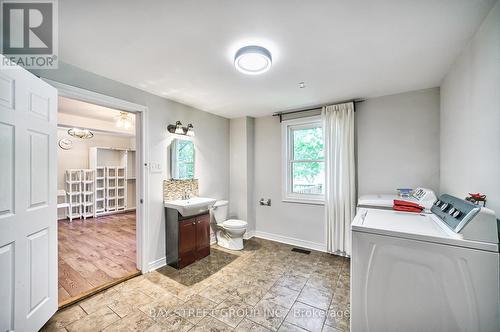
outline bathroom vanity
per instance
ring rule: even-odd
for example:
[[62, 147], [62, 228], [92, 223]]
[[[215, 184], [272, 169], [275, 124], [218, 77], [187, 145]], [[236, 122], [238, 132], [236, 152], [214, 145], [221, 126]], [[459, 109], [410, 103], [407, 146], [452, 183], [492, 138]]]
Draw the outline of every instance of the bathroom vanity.
[[209, 210], [217, 200], [204, 197], [198, 197], [198, 182], [194, 177], [194, 170], [195, 150], [193, 142], [185, 139], [176, 138], [171, 141], [170, 152], [171, 180], [164, 180], [164, 196], [166, 244], [166, 263], [171, 266], [180, 269], [210, 254], [210, 219]]
[[176, 209], [165, 207], [166, 221], [166, 261], [168, 265], [180, 269], [210, 254], [210, 216], [208, 211], [193, 216], [183, 217]]

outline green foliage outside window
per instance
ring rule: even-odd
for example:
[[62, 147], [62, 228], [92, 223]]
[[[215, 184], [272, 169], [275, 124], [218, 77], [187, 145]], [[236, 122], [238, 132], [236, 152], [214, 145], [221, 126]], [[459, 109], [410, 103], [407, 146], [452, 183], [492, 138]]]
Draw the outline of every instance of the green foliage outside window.
[[323, 132], [321, 127], [308, 128], [292, 130], [292, 142], [293, 146], [292, 157], [293, 162], [292, 167], [292, 191], [298, 193], [319, 194], [323, 194], [324, 170], [324, 147]]

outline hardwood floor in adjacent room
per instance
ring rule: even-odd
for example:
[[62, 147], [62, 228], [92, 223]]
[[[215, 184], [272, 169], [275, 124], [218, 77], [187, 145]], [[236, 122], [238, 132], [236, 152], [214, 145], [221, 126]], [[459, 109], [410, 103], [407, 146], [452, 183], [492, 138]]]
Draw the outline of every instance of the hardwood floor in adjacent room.
[[74, 220], [71, 224], [68, 219], [58, 221], [59, 285], [59, 305], [71, 302], [75, 299], [93, 292], [101, 287], [133, 275], [138, 272], [136, 268], [136, 218], [135, 211], [84, 220]]

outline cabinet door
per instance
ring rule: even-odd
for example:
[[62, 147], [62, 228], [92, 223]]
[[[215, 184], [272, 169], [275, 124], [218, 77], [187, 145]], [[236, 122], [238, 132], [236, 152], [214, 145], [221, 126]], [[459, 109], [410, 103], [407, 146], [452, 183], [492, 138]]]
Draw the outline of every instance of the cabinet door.
[[196, 222], [194, 218], [190, 219], [179, 222], [179, 258], [178, 262], [179, 268], [184, 267], [192, 263], [196, 260]]
[[201, 215], [196, 218], [196, 254], [198, 260], [209, 255], [210, 253], [210, 220], [209, 213], [205, 215]]

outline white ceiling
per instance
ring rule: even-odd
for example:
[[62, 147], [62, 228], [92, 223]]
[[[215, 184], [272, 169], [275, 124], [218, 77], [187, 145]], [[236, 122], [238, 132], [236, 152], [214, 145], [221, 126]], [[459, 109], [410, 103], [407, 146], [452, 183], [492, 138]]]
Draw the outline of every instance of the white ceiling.
[[[329, 0], [321, 1], [289, 0], [223, 0], [141, 1], [65, 0], [59, 2], [59, 34], [60, 60], [158, 95], [227, 117], [268, 115], [276, 111], [294, 109], [353, 98], [364, 98], [438, 86], [450, 66], [476, 30], [496, 0]], [[270, 71], [260, 76], [245, 76], [234, 69], [231, 59], [239, 46], [255, 43], [266, 47], [272, 52], [274, 63]], [[300, 81], [306, 82], [306, 89], [297, 88]]]
[[120, 133], [134, 134], [135, 130], [135, 114], [129, 113], [128, 115], [132, 125], [130, 129], [117, 128], [116, 124], [121, 112], [118, 110], [97, 105], [73, 99], [62, 97], [58, 97], [58, 125], [67, 125], [79, 127], [96, 130], [102, 130], [111, 133], [113, 132]]
[[97, 105], [77, 100], [67, 98], [63, 97], [58, 97], [58, 112], [63, 113], [96, 119], [96, 120], [100, 120], [112, 122], [116, 122], [116, 119], [119, 117], [120, 113], [118, 110]]

